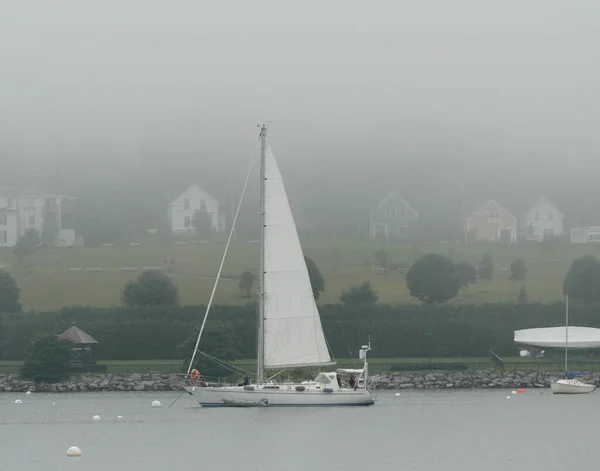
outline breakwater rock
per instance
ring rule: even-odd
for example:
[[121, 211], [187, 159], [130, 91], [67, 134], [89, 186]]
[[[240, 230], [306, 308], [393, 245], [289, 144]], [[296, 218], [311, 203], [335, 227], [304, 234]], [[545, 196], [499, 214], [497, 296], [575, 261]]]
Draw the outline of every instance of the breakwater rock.
[[[370, 386], [376, 389], [453, 389], [488, 388], [548, 388], [551, 382], [564, 377], [564, 372], [481, 370], [473, 370], [471, 371], [458, 371], [397, 372], [386, 374], [375, 374], [369, 378]], [[581, 375], [577, 379], [590, 384], [598, 384], [600, 372], [590, 372]]]
[[[565, 375], [561, 372], [480, 370], [455, 372], [443, 371], [411, 372], [411, 371], [372, 375], [369, 379], [370, 386], [375, 389], [463, 389], [486, 388], [546, 388], [550, 386], [550, 382], [560, 379]], [[0, 375], [0, 392], [68, 392], [131, 391], [182, 391], [186, 383], [185, 377], [178, 374], [140, 374], [134, 373], [125, 375], [110, 374], [106, 375], [88, 375], [74, 376], [62, 382], [36, 384], [31, 381], [22, 379], [17, 375]], [[581, 381], [591, 384], [599, 384], [600, 372], [589, 372], [578, 377]]]
[[181, 391], [186, 383], [185, 378], [178, 374], [140, 374], [134, 373], [125, 375], [110, 374], [106, 375], [88, 375], [74, 376], [62, 382], [56, 383], [44, 383], [36, 384], [31, 381], [20, 378], [16, 375], [0, 375], [0, 392], [67, 392], [130, 391]]

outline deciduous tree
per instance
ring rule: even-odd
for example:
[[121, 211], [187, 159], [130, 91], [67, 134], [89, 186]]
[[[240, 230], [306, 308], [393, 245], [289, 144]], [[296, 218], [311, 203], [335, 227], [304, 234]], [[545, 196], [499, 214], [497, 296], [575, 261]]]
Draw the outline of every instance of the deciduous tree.
[[460, 279], [454, 263], [448, 258], [438, 254], [426, 254], [419, 258], [410, 269], [407, 274], [407, 286], [411, 295], [412, 296], [424, 302], [438, 303], [442, 303], [451, 299], [457, 295], [461, 285]]
[[378, 297], [376, 292], [368, 281], [360, 285], [352, 287], [341, 295], [340, 299], [343, 304], [347, 306], [352, 306], [373, 304], [377, 303]]
[[308, 273], [310, 280], [311, 286], [315, 300], [318, 300], [321, 294], [325, 289], [325, 281], [321, 274], [319, 269], [314, 261], [305, 255], [304, 259], [307, 267]]
[[600, 262], [594, 255], [586, 255], [573, 261], [564, 281], [563, 288], [563, 294], [569, 295], [570, 299], [586, 302], [600, 302]]
[[123, 303], [128, 306], [172, 305], [177, 305], [179, 301], [178, 290], [172, 279], [160, 270], [144, 270], [136, 280], [127, 282], [123, 290], [122, 299]]
[[21, 311], [21, 305], [19, 301], [20, 297], [20, 291], [13, 277], [7, 272], [1, 269], [0, 270], [0, 313], [16, 313]]

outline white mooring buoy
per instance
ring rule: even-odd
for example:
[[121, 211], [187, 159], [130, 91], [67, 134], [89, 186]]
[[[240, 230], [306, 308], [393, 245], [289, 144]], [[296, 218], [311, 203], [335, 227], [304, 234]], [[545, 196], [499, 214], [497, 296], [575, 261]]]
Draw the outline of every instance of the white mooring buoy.
[[400, 397], [401, 396], [400, 393], [395, 393], [395, 397]]
[[13, 402], [16, 404], [22, 404], [22, 400], [21, 399], [17, 399]]
[[119, 420], [123, 419], [123, 416], [119, 416], [121, 415], [117, 416], [118, 421]]
[[67, 451], [67, 456], [70, 457], [81, 457], [82, 455], [82, 451], [79, 447], [75, 446], [71, 446]]
[[511, 399], [511, 396], [507, 396], [506, 399]]
[[517, 391], [513, 390], [512, 393], [512, 395], [516, 395], [517, 393]]
[[160, 401], [156, 400], [155, 399], [152, 403], [152, 407], [155, 408], [160, 408], [162, 405]]
[[102, 418], [98, 415], [94, 415], [92, 419], [94, 421], [100, 421], [101, 419]]
[[33, 393], [30, 391], [28, 391], [24, 394], [27, 396], [31, 395]]

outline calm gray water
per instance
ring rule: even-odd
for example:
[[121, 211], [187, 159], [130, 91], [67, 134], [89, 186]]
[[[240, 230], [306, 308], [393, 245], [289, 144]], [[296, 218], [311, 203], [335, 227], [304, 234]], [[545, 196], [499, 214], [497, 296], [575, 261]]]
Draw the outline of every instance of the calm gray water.
[[[245, 470], [299, 470], [316, 469], [339, 470], [453, 470], [469, 471], [524, 470], [564, 471], [567, 460], [570, 468], [596, 469], [600, 461], [597, 430], [600, 422], [600, 395], [557, 396], [534, 389], [507, 401], [507, 391], [412, 392], [396, 398], [393, 393], [381, 393], [375, 406], [362, 408], [246, 409], [229, 408], [201, 409], [185, 394], [173, 407], [167, 408], [179, 393], [129, 393], [0, 395], [0, 470], [169, 471], [180, 469]], [[66, 449], [75, 444], [83, 450], [82, 458], [66, 458]], [[164, 406], [159, 409], [150, 408], [153, 399], [159, 399]], [[103, 417], [101, 422], [91, 421], [95, 413]], [[13, 404], [18, 396], [24, 404]]]

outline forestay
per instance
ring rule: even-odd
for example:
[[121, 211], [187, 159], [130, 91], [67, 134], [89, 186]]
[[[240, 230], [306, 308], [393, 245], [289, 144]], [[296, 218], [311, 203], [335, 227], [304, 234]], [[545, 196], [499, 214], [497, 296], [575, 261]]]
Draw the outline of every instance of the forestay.
[[265, 200], [264, 257], [264, 368], [275, 368], [320, 365], [332, 363], [325, 339], [318, 310], [314, 299], [306, 265], [281, 175], [270, 146], [267, 145], [265, 152], [265, 183], [264, 196]]

